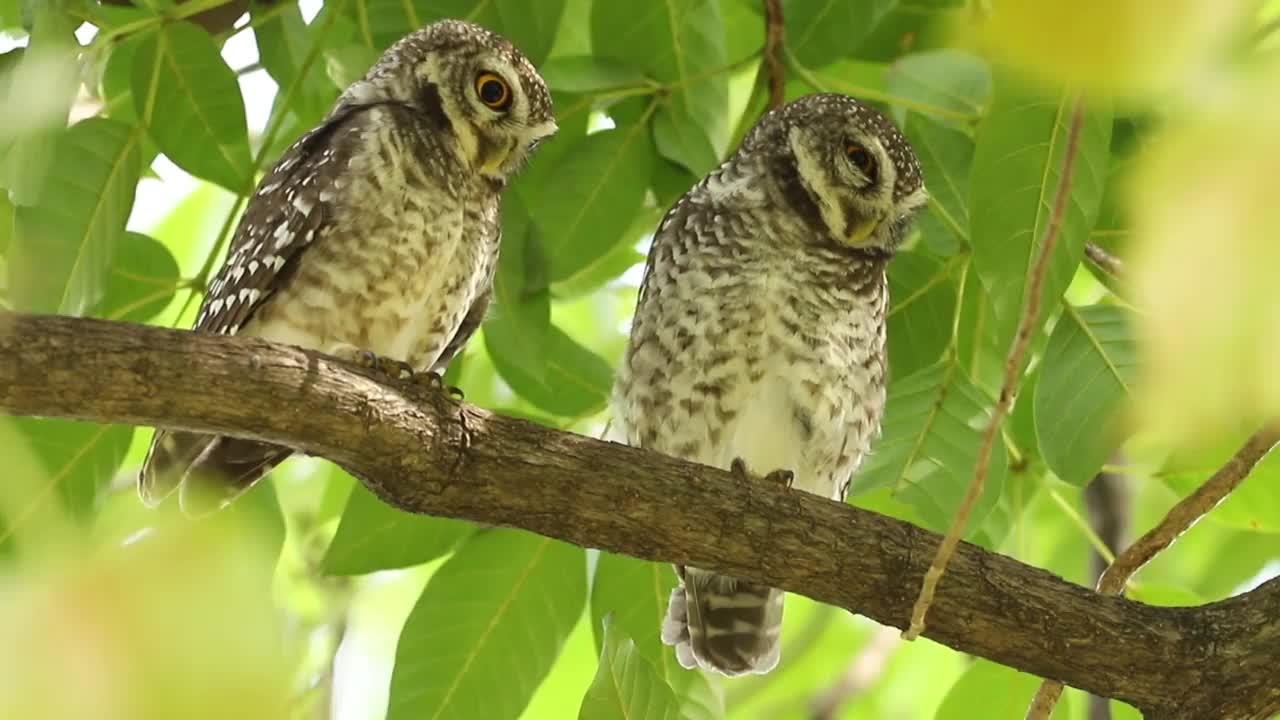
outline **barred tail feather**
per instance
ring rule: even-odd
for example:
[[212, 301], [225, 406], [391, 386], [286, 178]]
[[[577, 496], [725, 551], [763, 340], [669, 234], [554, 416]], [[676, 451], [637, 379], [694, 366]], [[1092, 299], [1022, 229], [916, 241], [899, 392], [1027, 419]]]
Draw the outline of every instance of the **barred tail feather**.
[[225, 506], [292, 453], [290, 449], [280, 446], [222, 436], [157, 431], [139, 476], [139, 493], [144, 503], [154, 507], [179, 488], [179, 504], [184, 512], [191, 515], [201, 515]]
[[780, 590], [731, 577], [686, 567], [682, 583], [674, 589], [662, 631], [662, 642], [675, 647], [678, 662], [685, 668], [701, 667], [729, 676], [767, 673], [777, 665], [780, 657], [780, 636], [784, 593]]

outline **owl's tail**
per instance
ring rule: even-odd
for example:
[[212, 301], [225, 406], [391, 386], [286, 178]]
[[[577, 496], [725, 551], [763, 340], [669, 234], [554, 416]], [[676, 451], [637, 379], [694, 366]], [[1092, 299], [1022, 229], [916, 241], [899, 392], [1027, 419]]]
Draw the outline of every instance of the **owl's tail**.
[[157, 430], [137, 480], [140, 498], [149, 506], [157, 506], [176, 489], [180, 488], [179, 501], [181, 509], [189, 515], [200, 515], [217, 510], [229, 503], [292, 453], [289, 448], [229, 437]]
[[780, 638], [784, 593], [780, 590], [693, 568], [684, 568], [682, 582], [673, 591], [662, 630], [662, 642], [675, 647], [678, 662], [685, 668], [701, 667], [729, 676], [767, 673], [777, 665], [780, 657]]

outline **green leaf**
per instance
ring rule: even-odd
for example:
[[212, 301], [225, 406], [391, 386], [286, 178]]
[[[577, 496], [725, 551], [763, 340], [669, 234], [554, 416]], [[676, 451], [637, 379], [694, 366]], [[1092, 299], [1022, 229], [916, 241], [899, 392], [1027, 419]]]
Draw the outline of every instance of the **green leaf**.
[[[954, 363], [943, 362], [890, 383], [881, 439], [855, 478], [852, 489], [859, 492], [886, 486], [893, 487], [896, 496], [916, 508], [929, 529], [945, 532], [973, 477], [983, 430], [990, 416], [992, 400], [971, 384]], [[983, 494], [978, 500], [967, 526], [966, 536], [974, 534], [1000, 497], [1007, 471], [1004, 447], [997, 439], [992, 452]]]
[[331, 575], [356, 575], [422, 564], [447, 554], [461, 541], [475, 530], [475, 526], [463, 521], [404, 512], [381, 501], [362, 485], [357, 484], [351, 491], [336, 532], [322, 562], [324, 572]]
[[543, 232], [545, 254], [549, 261], [549, 277], [552, 282], [567, 278], [611, 252], [623, 239], [630, 223], [642, 206], [651, 170], [653, 153], [643, 123], [592, 134], [578, 143], [573, 151], [562, 154], [550, 176], [555, 182], [535, 185], [523, 183], [519, 186], [521, 199], [528, 208], [537, 208], [537, 223]]
[[504, 202], [502, 247], [495, 282], [496, 307], [484, 324], [485, 337], [491, 352], [503, 356], [508, 364], [516, 366], [540, 382], [546, 381], [547, 356], [545, 339], [550, 327], [550, 293], [547, 289], [546, 270], [547, 261], [541, 247], [541, 235], [517, 197], [511, 197]]
[[[860, 59], [888, 61], [895, 60], [911, 47], [941, 43], [948, 44], [953, 20], [965, 6], [965, 0], [913, 0], [909, 2], [895, 2], [891, 8], [877, 23], [864, 39], [859, 42], [852, 55]], [[940, 36], [933, 43], [931, 38]]]
[[552, 294], [559, 299], [569, 299], [588, 294], [598, 290], [607, 283], [617, 278], [631, 268], [645, 262], [646, 255], [636, 250], [636, 244], [645, 236], [653, 233], [658, 220], [657, 211], [642, 210], [626, 233], [624, 241], [618, 245], [607, 255], [600, 258], [594, 263], [579, 270], [575, 275], [555, 283], [552, 287]]
[[36, 205], [17, 208], [14, 240], [9, 257], [9, 285], [14, 307], [21, 310], [80, 315], [101, 302], [107, 285], [111, 261], [133, 205], [135, 189], [141, 172], [140, 157], [141, 134], [115, 121], [93, 117], [74, 126], [62, 134]]
[[747, 61], [761, 51], [765, 41], [765, 24], [763, 18], [763, 5], [756, 0], [728, 0], [721, 3], [721, 10], [725, 32], [727, 63], [734, 63]]
[[[1205, 517], [1212, 523], [1257, 532], [1280, 533], [1280, 452], [1272, 451], [1257, 464], [1245, 480]], [[1189, 457], [1174, 456], [1158, 474], [1165, 484], [1180, 496], [1186, 496], [1201, 486], [1218, 469], [1224, 465], [1245, 440], [1242, 436], [1228, 437], [1210, 449], [1192, 451]]]
[[19, 0], [0, 0], [0, 30], [7, 30], [20, 29], [22, 26], [22, 14], [19, 5]]
[[[7, 193], [0, 193], [0, 258], [5, 257], [13, 237], [14, 229], [15, 209]], [[0, 281], [7, 282], [7, 274], [0, 271]]]
[[957, 261], [945, 262], [923, 252], [908, 252], [899, 254], [889, 266], [890, 300], [888, 327], [890, 366], [893, 376], [906, 376], [939, 361], [949, 344], [952, 335], [958, 286], [955, 277], [962, 265]]
[[974, 147], [974, 141], [962, 132], [940, 124], [919, 113], [907, 113], [904, 131], [916, 151], [930, 196], [928, 210], [921, 214], [917, 222], [928, 246], [935, 251], [945, 255], [955, 254], [969, 244], [968, 185]]
[[656, 149], [660, 155], [685, 167], [700, 179], [717, 166], [719, 162], [715, 151], [706, 135], [694, 120], [676, 106], [663, 107], [656, 113], [653, 123], [653, 133]]
[[724, 34], [718, 2], [714, 0], [663, 0], [638, 4], [621, 2], [593, 2], [590, 21], [594, 51], [598, 56], [640, 69], [654, 79], [672, 86], [672, 98], [680, 109], [696, 120], [716, 148], [722, 148], [728, 141], [728, 77], [723, 71], [727, 63]]
[[[307, 26], [298, 7], [275, 7], [256, 4], [250, 7], [255, 18], [271, 13], [270, 19], [254, 28], [254, 33], [262, 66], [276, 83], [281, 93], [285, 93], [298, 81], [307, 58], [320, 38]], [[320, 72], [308, 72], [289, 109], [296, 114], [304, 125], [310, 126], [318, 124], [338, 95], [338, 89], [325, 81]]]
[[596, 676], [584, 697], [578, 716], [579, 720], [680, 720], [679, 707], [673, 692], [624, 631], [605, 618], [605, 639]]
[[325, 49], [326, 71], [331, 82], [337, 87], [345, 88], [361, 79], [378, 59], [376, 52], [363, 45], [351, 43], [330, 46]]
[[710, 677], [698, 671], [683, 669], [675, 659], [674, 649], [661, 643], [660, 631], [671, 593], [677, 582], [674, 570], [667, 563], [655, 563], [601, 551], [593, 576], [590, 607], [597, 650], [606, 644], [605, 617], [611, 617], [610, 625], [634, 639], [635, 650], [655, 669], [658, 678], [671, 689], [684, 720], [714, 720], [724, 715], [723, 699], [712, 684]]
[[1125, 311], [1118, 307], [1101, 305], [1076, 308], [1066, 304], [1046, 347], [1034, 400], [1035, 421], [1040, 449], [1046, 463], [1061, 480], [1080, 486], [1087, 484], [1097, 473], [1123, 439], [1116, 424], [1117, 412], [1128, 397], [1137, 374], [1136, 347]]
[[551, 50], [567, 0], [493, 0], [491, 6], [496, 12], [500, 22], [488, 25], [497, 29], [525, 54], [535, 66], [540, 66]]
[[162, 312], [175, 295], [180, 278], [177, 261], [167, 247], [147, 235], [127, 231], [118, 243], [110, 269], [105, 297], [92, 314], [109, 319], [136, 322], [145, 322]]
[[785, 5], [784, 18], [788, 48], [802, 65], [809, 67], [821, 67], [849, 55], [872, 30], [898, 4], [898, 0], [867, 0], [860, 2], [849, 2], [845, 0], [792, 0]]
[[495, 720], [516, 720], [550, 669], [571, 629], [577, 624], [586, 596], [586, 563], [583, 549], [522, 531], [492, 528], [473, 535], [433, 576], [406, 621], [400, 637], [391, 684], [387, 720], [424, 720], [480, 717]]
[[547, 360], [545, 378], [539, 379], [512, 361], [486, 334], [485, 339], [486, 347], [495, 367], [507, 383], [523, 398], [541, 410], [566, 417], [581, 417], [598, 411], [606, 407], [612, 383], [612, 369], [606, 361], [571, 338], [557, 327], [553, 325], [548, 328], [545, 341]]
[[39, 194], [48, 182], [47, 174], [53, 172], [59, 141], [66, 127], [68, 115], [79, 88], [77, 61], [78, 44], [73, 34], [75, 27], [64, 13], [45, 4], [34, 7], [32, 31], [27, 49], [5, 53], [0, 70], [0, 97], [4, 100], [5, 116], [0, 128], [0, 185], [11, 190], [15, 205], [33, 205], [39, 201]]
[[1129, 598], [1146, 604], [1167, 607], [1193, 607], [1205, 604], [1208, 600], [1198, 594], [1187, 589], [1169, 585], [1143, 583], [1139, 586], [1133, 587], [1126, 594]]
[[908, 55], [894, 62], [886, 73], [886, 89], [891, 93], [918, 103], [942, 110], [945, 114], [931, 113], [931, 118], [938, 122], [967, 130], [964, 118], [976, 119], [983, 115], [990, 102], [992, 80], [990, 67], [981, 58], [960, 50], [945, 49], [929, 51]]
[[357, 28], [356, 39], [379, 53], [407, 34], [433, 21], [448, 18], [467, 19], [503, 35], [524, 53], [536, 67], [540, 65], [551, 49], [565, 5], [565, 0], [353, 0], [347, 3], [347, 13], [355, 22]]
[[148, 130], [160, 149], [176, 164], [194, 176], [214, 182], [233, 192], [242, 192], [251, 184], [253, 164], [250, 152], [244, 106], [234, 72], [226, 65], [211, 37], [195, 24], [179, 22], [165, 25], [138, 48], [133, 67], [133, 99], [138, 117], [150, 119]]
[[[996, 74], [994, 103], [980, 129], [974, 155], [970, 189], [971, 234], [974, 268], [992, 300], [995, 317], [989, 328], [998, 346], [1008, 347], [1015, 334], [1026, 299], [1027, 279], [1048, 227], [1062, 168], [1073, 107], [1071, 97], [1048, 98], [1028, 88], [1007, 71]], [[1078, 141], [1078, 155], [1058, 244], [1047, 266], [1042, 294], [1041, 318], [1053, 312], [1082, 258], [1084, 244], [1096, 218], [1107, 170], [1111, 124], [1110, 112], [1103, 108], [1087, 109]]]
[[[1041, 682], [1040, 678], [981, 659], [975, 661], [952, 687], [935, 716], [935, 720], [969, 720], [976, 717], [985, 720], [1023, 720], [1031, 700]], [[1051, 715], [1056, 720], [1065, 720], [1071, 716], [1071, 704], [1065, 696]]]
[[67, 509], [78, 517], [87, 517], [94, 508], [100, 491], [107, 487], [120, 468], [133, 436], [134, 427], [93, 424], [61, 420], [19, 417], [9, 419], [13, 426], [27, 441], [44, 466], [50, 486], [56, 488], [56, 494], [44, 494], [29, 499], [29, 503], [42, 503], [58, 497]]
[[594, 93], [621, 88], [641, 85], [645, 79], [642, 73], [635, 68], [591, 55], [575, 55], [550, 58], [539, 70], [550, 89], [557, 91], [579, 93]]

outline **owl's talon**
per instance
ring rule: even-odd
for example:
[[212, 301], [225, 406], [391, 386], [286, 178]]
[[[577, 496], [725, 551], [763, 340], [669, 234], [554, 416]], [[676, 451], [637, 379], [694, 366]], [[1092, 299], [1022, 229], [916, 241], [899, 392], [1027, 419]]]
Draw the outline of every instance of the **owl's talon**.
[[787, 489], [791, 489], [794, 481], [794, 472], [790, 470], [780, 469], [769, 472], [763, 479], [766, 482], [780, 484]]
[[456, 401], [460, 401], [464, 399], [463, 391], [455, 386], [445, 385], [442, 374], [434, 371], [429, 371], [415, 374], [412, 378], [414, 382], [437, 390], [441, 390], [452, 399]]
[[794, 472], [786, 469], [776, 469], [763, 476], [755, 475], [749, 471], [744, 460], [735, 457], [731, 462], [730, 471], [739, 481], [750, 482], [764, 481], [768, 483], [779, 484], [790, 489], [794, 481]]
[[403, 380], [412, 379], [415, 374], [411, 365], [404, 361], [380, 356], [370, 351], [358, 348], [352, 347], [348, 348], [342, 348], [337, 352], [337, 356], [348, 361], [361, 368], [377, 371], [393, 380]]
[[395, 380], [408, 380], [413, 378], [415, 374], [413, 368], [405, 361], [382, 357], [378, 357], [377, 369], [382, 373]]

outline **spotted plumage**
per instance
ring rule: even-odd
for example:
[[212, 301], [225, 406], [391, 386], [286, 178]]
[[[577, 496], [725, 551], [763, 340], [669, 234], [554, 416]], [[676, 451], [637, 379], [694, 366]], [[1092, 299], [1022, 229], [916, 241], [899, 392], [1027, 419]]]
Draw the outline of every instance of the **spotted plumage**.
[[[631, 335], [614, 391], [615, 417], [628, 443], [737, 472], [745, 481], [784, 480], [797, 489], [843, 501], [852, 476], [878, 432], [885, 399], [886, 267], [926, 196], [916, 155], [900, 132], [879, 112], [846, 96], [823, 94], [804, 97], [766, 115], [725, 162], [682, 197], [660, 222], [650, 252]], [[768, 672], [778, 661], [783, 592], [693, 567], [677, 567], [681, 582], [672, 595], [662, 635], [685, 667], [698, 666], [730, 675]]]
[[[365, 76], [343, 93], [323, 123], [293, 144], [261, 181], [242, 219], [223, 267], [212, 281], [194, 328], [197, 332], [248, 335], [323, 351], [348, 359], [376, 356], [404, 361], [416, 371], [440, 371], [478, 327], [489, 301], [500, 235], [499, 200], [507, 179], [522, 167], [539, 141], [556, 131], [548, 88], [527, 59], [504, 38], [468, 22], [440, 21], [411, 34], [392, 46]], [[291, 449], [228, 437], [158, 431], [140, 475], [138, 488], [145, 502], [158, 503], [179, 486], [182, 507], [194, 513], [224, 504], [292, 453]]]

